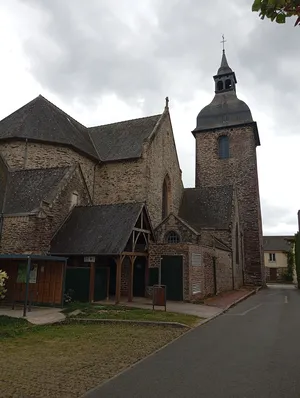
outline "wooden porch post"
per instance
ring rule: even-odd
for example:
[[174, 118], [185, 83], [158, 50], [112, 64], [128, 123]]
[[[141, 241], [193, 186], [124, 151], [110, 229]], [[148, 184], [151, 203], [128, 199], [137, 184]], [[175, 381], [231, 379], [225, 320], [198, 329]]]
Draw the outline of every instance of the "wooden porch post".
[[116, 291], [115, 300], [115, 304], [117, 304], [120, 302], [121, 292], [121, 272], [123, 259], [121, 256], [117, 258], [116, 263]]
[[92, 262], [90, 264], [90, 278], [89, 295], [89, 301], [90, 303], [94, 302], [94, 296], [95, 278], [95, 264], [96, 263]]
[[135, 258], [134, 256], [130, 256], [130, 269], [129, 276], [128, 293], [128, 301], [131, 302], [133, 301], [133, 284], [134, 270], [134, 266]]

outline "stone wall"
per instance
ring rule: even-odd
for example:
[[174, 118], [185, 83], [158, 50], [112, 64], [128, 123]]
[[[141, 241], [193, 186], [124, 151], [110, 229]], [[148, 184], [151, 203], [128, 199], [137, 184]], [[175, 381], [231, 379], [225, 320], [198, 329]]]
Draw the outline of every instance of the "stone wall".
[[78, 166], [69, 177], [59, 188], [56, 196], [50, 205], [44, 204], [40, 212], [35, 215], [17, 216], [5, 216], [4, 218], [0, 246], [0, 253], [35, 253], [35, 254], [48, 252], [50, 248], [50, 242], [53, 236], [69, 214], [71, 210], [72, 193], [76, 190], [81, 205], [88, 205], [90, 202], [89, 196], [80, 171]]
[[[168, 256], [181, 255], [183, 258], [183, 267], [184, 281], [183, 279], [184, 293], [183, 297], [185, 301], [195, 301], [214, 294], [214, 265], [213, 258], [216, 257], [216, 276], [217, 294], [225, 291], [232, 290], [233, 286], [232, 275], [232, 266], [231, 253], [222, 250], [186, 243], [169, 245], [163, 244], [154, 244], [150, 246], [150, 267], [160, 267], [161, 256]], [[195, 260], [193, 255], [201, 255], [200, 264], [197, 259]]]
[[47, 168], [68, 166], [79, 163], [81, 166], [91, 197], [93, 197], [94, 174], [96, 162], [66, 146], [37, 143], [13, 140], [5, 143], [1, 142], [0, 145], [0, 153], [6, 161], [11, 170], [18, 169]]
[[170, 180], [169, 205], [169, 211], [178, 213], [183, 191], [183, 185], [170, 118], [168, 112], [162, 118], [160, 124], [152, 138], [145, 142], [142, 156], [140, 159], [108, 163], [97, 166], [95, 177], [94, 200], [96, 204], [122, 203], [135, 201], [146, 202], [152, 224], [155, 228], [162, 220], [162, 200], [164, 179], [168, 176]]
[[183, 259], [183, 296], [184, 300], [189, 300], [190, 294], [189, 271], [189, 267], [190, 255], [189, 257], [190, 249], [189, 244], [180, 243], [182, 244], [172, 244], [168, 245], [164, 244], [151, 244], [149, 248], [149, 267], [151, 268], [156, 267], [160, 267], [161, 259], [162, 256], [170, 256], [181, 255]]
[[[244, 232], [244, 246], [245, 276], [248, 283], [262, 285], [265, 279], [264, 274], [262, 243], [262, 228], [260, 204], [257, 166], [256, 145], [254, 135], [254, 125], [249, 126], [219, 129], [211, 131], [198, 133], [196, 137], [196, 187], [207, 186], [234, 185], [238, 187], [238, 192], [237, 192], [240, 210], [242, 228]], [[218, 137], [221, 135], [228, 135], [230, 144], [230, 158], [226, 159], [219, 159], [218, 152]]]
[[180, 242], [197, 244], [200, 239], [200, 235], [196, 234], [176, 217], [172, 213], [167, 219], [156, 228], [155, 233], [157, 243], [166, 243], [166, 234], [171, 231], [176, 232], [180, 238]]
[[232, 290], [233, 288], [232, 270], [232, 266], [231, 253], [222, 250], [209, 248], [205, 247], [202, 253], [203, 258], [204, 276], [204, 296], [210, 296], [215, 294], [215, 287], [214, 264], [214, 258], [215, 256], [216, 278], [216, 293], [218, 294], [222, 292]]
[[136, 201], [143, 202], [146, 200], [146, 184], [145, 175], [146, 169], [144, 159], [140, 159], [136, 160], [103, 164], [98, 166], [97, 165], [95, 176], [94, 199], [94, 204], [110, 204], [132, 202]]
[[147, 191], [147, 204], [153, 226], [156, 227], [162, 220], [162, 196], [164, 179], [168, 176], [170, 183], [169, 196], [168, 200], [169, 204], [169, 211], [178, 214], [183, 192], [183, 186], [180, 167], [177, 154], [171, 122], [168, 110], [163, 116], [159, 127], [154, 136], [150, 138], [149, 142], [145, 146], [146, 171]]

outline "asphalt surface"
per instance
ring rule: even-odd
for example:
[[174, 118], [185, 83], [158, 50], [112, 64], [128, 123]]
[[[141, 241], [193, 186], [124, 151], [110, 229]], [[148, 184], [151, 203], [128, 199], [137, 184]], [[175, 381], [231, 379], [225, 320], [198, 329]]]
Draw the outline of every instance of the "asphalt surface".
[[87, 398], [151, 398], [155, 397], [172, 398], [194, 397], [217, 398], [300, 398], [300, 291], [291, 286], [274, 286], [261, 291], [214, 320], [193, 330], [152, 356], [86, 395]]

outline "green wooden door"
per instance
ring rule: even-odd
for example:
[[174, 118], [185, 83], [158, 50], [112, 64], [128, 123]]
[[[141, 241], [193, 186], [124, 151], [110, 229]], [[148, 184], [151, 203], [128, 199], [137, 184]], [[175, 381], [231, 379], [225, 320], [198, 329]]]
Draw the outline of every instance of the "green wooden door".
[[161, 284], [167, 286], [167, 300], [179, 301], [183, 301], [183, 260], [182, 256], [163, 256], [161, 263]]
[[95, 271], [95, 275], [94, 296], [94, 301], [98, 301], [103, 300], [107, 298], [107, 293], [108, 273], [108, 268], [101, 267], [97, 268], [96, 266]]
[[65, 289], [65, 293], [72, 289], [74, 293], [72, 297], [74, 301], [89, 302], [89, 293], [90, 273], [90, 269], [86, 267], [67, 267], [66, 272]]

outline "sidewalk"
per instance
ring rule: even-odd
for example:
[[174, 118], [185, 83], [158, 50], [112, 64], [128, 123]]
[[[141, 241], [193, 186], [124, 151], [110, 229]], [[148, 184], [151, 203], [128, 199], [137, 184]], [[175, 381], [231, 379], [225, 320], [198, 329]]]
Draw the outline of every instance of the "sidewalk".
[[[256, 289], [243, 288], [238, 290], [226, 292], [204, 300], [204, 304], [197, 304], [185, 302], [180, 302], [168, 301], [166, 311], [171, 312], [182, 313], [197, 316], [205, 320], [212, 319], [222, 313], [230, 307], [236, 304], [240, 301], [255, 293]], [[152, 309], [152, 302], [150, 299], [140, 298], [134, 298], [134, 302], [121, 301], [119, 305], [144, 309]], [[102, 301], [94, 304], [110, 305], [114, 305], [114, 301]], [[164, 311], [164, 307], [155, 307], [155, 310], [159, 310]]]
[[[27, 313], [26, 319], [31, 323], [37, 325], [44, 325], [53, 323], [61, 321], [65, 319], [65, 315], [62, 313], [60, 308], [41, 308], [33, 307], [31, 311]], [[23, 318], [23, 308], [18, 307], [14, 310], [8, 307], [0, 307], [0, 316], [7, 316], [17, 318]]]
[[237, 302], [242, 300], [243, 299], [256, 292], [256, 289], [252, 289], [242, 288], [241, 289], [227, 292], [221, 293], [218, 295], [204, 300], [204, 304], [207, 306], [217, 307], [221, 309], [226, 309], [230, 306], [234, 305]]

